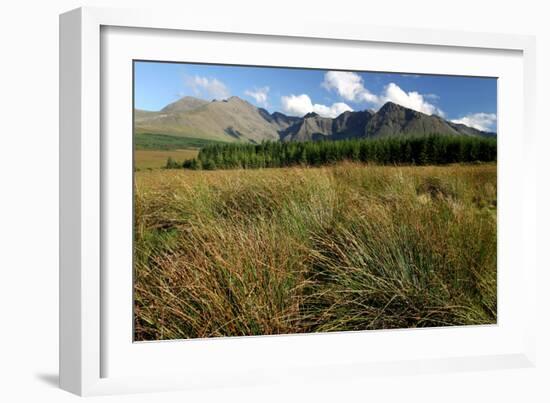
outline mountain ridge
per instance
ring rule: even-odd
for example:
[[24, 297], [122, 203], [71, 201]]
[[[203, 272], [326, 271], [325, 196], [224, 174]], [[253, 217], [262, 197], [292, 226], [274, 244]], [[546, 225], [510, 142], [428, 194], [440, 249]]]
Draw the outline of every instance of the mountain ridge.
[[383, 137], [434, 134], [457, 136], [495, 136], [496, 133], [481, 131], [463, 124], [453, 123], [435, 115], [428, 115], [392, 102], [387, 102], [376, 112], [371, 110], [355, 111], [346, 111], [334, 118], [323, 117], [314, 112], [310, 112], [301, 117], [289, 116], [279, 112], [270, 113], [266, 110], [255, 106], [247, 101], [235, 96], [222, 100], [207, 101], [194, 97], [186, 96], [166, 106], [158, 112], [134, 109], [134, 125], [136, 133], [170, 134], [175, 136], [201, 138], [212, 140], [232, 142], [236, 141], [258, 143], [266, 140], [275, 141], [303, 141], [336, 140], [351, 138]]

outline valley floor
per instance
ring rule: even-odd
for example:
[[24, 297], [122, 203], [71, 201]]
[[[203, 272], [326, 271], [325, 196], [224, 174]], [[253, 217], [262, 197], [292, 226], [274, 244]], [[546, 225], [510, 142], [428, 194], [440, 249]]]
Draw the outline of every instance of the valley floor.
[[169, 158], [179, 161], [196, 158], [198, 154], [198, 149], [175, 149], [171, 150], [134, 150], [134, 165], [137, 170], [152, 169], [159, 169], [165, 167], [168, 159]]
[[315, 332], [496, 323], [496, 244], [496, 164], [407, 167], [377, 166], [348, 163], [328, 167], [209, 171], [169, 170], [140, 171], [135, 173], [135, 339], [146, 340]]

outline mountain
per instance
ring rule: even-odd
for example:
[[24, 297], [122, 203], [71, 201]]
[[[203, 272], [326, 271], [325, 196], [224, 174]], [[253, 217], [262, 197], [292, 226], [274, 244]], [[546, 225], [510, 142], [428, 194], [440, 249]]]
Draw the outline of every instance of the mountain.
[[309, 113], [302, 117], [287, 116], [279, 112], [269, 113], [266, 109], [258, 108], [239, 97], [232, 97], [226, 100], [214, 100], [210, 102], [191, 97], [185, 97], [168, 105], [158, 112], [135, 110], [134, 119], [136, 133], [167, 134], [177, 136], [232, 142], [239, 141], [258, 143], [265, 140], [298, 141], [336, 140], [350, 138], [419, 135], [433, 134], [471, 136], [490, 136], [496, 134], [480, 131], [471, 127], [447, 121], [437, 115], [428, 115], [388, 101], [376, 112], [369, 110], [353, 112], [347, 111], [334, 118], [323, 117], [313, 112]]
[[338, 116], [334, 121], [334, 129], [337, 134], [339, 133], [344, 135], [347, 134], [351, 135], [353, 137], [361, 137], [364, 135], [366, 126], [371, 119], [375, 112], [368, 110], [363, 111], [355, 112], [347, 111]]
[[492, 132], [485, 131], [481, 131], [463, 124], [456, 123], [450, 122], [446, 122], [454, 129], [461, 134], [465, 135], [474, 136], [492, 137], [496, 136], [496, 133]]
[[285, 115], [279, 112], [275, 112], [269, 116], [271, 117], [271, 118], [274, 122], [280, 129], [285, 130], [291, 126], [301, 121], [303, 119], [302, 118], [290, 116]]
[[371, 111], [364, 111], [354, 112], [346, 111], [334, 119], [324, 117], [312, 112], [307, 114], [299, 121], [282, 132], [281, 137], [281, 141], [315, 141], [324, 139], [339, 140], [337, 139], [365, 137], [365, 129], [373, 114]]
[[428, 115], [399, 105], [391, 102], [386, 102], [372, 117], [368, 123], [365, 130], [365, 135], [371, 137], [393, 136], [398, 135], [418, 134], [422, 135], [435, 133], [449, 135], [454, 135], [461, 134], [451, 126], [443, 119], [435, 115]]
[[183, 112], [199, 108], [199, 107], [207, 105], [208, 101], [193, 97], [189, 96], [185, 96], [179, 100], [164, 107], [160, 112], [167, 113], [176, 113]]
[[298, 141], [319, 140], [331, 137], [334, 133], [332, 127], [333, 119], [319, 116], [318, 114], [312, 112], [305, 115], [302, 119], [286, 129], [281, 134], [281, 139], [284, 141]]
[[[178, 136], [231, 142], [236, 141], [241, 141], [258, 143], [264, 140], [279, 140], [279, 131], [288, 126], [286, 122], [282, 123], [264, 110], [256, 107], [248, 102], [237, 97], [232, 97], [226, 100], [214, 100], [210, 102], [204, 101], [200, 102], [186, 97], [157, 112], [144, 113], [144, 111], [136, 110], [135, 117], [135, 133], [143, 133], [166, 134]], [[290, 117], [287, 122], [293, 122]]]

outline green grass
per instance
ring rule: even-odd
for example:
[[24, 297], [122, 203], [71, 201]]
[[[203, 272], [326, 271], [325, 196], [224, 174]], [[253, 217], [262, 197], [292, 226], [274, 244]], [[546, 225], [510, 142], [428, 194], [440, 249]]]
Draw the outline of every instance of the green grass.
[[158, 169], [166, 167], [166, 162], [168, 158], [183, 160], [196, 157], [199, 151], [198, 149], [170, 149], [166, 150], [142, 149], [138, 149], [134, 151], [135, 170], [152, 169]]
[[164, 170], [136, 173], [135, 213], [135, 339], [146, 340], [399, 328], [496, 323], [496, 164], [407, 167], [375, 166], [356, 163], [341, 163], [329, 167], [210, 171]]
[[224, 144], [223, 142], [199, 138], [185, 137], [180, 137], [172, 135], [149, 133], [134, 133], [134, 145], [136, 150], [168, 150], [185, 149], [200, 148], [214, 144]]

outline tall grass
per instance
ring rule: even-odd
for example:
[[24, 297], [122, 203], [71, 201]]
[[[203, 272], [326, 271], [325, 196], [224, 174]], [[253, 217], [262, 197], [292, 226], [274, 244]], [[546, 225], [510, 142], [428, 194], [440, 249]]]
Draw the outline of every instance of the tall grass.
[[411, 167], [370, 166], [354, 163], [342, 163], [328, 167], [209, 171], [167, 170], [136, 173], [135, 214], [135, 339], [142, 340], [271, 334], [496, 323], [496, 299], [496, 164]]

